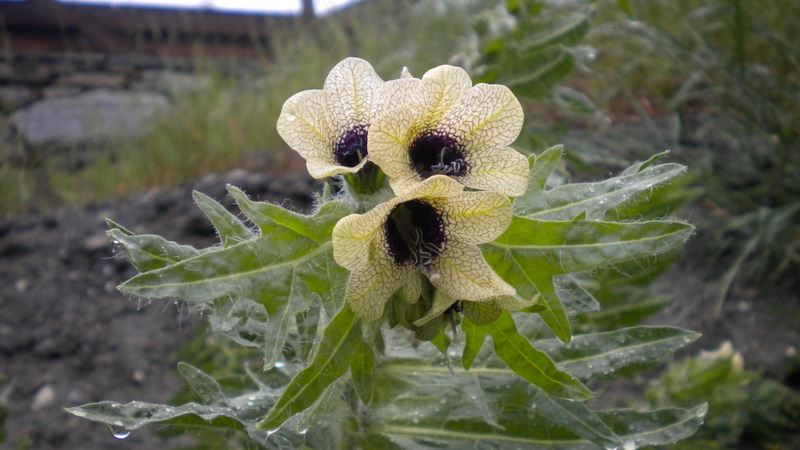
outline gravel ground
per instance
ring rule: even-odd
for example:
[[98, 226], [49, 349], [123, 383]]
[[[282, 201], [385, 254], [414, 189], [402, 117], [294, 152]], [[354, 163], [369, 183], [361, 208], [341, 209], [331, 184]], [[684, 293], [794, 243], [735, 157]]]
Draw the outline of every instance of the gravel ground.
[[225, 192], [226, 182], [239, 186], [256, 199], [281, 202], [297, 209], [309, 208], [313, 183], [304, 172], [291, 172], [279, 177], [270, 177], [259, 173], [236, 170], [220, 176], [208, 176], [195, 185], [166, 190], [153, 190], [136, 197], [80, 208], [28, 214], [0, 220], [0, 372], [12, 380], [8, 417], [5, 424], [10, 449], [20, 444], [37, 449], [58, 448], [62, 449], [161, 448], [153, 428], [138, 430], [123, 441], [115, 439], [105, 427], [67, 414], [62, 408], [101, 400], [166, 402], [181, 384], [175, 373], [176, 363], [172, 356], [197, 325], [199, 317], [174, 303], [156, 301], [146, 304], [117, 292], [116, 286], [136, 273], [125, 257], [117, 254], [105, 235], [105, 218], [110, 218], [137, 233], [154, 233], [178, 242], [201, 246], [213, 245], [216, 241], [213, 229], [191, 199], [192, 187], [228, 205], [233, 204]]

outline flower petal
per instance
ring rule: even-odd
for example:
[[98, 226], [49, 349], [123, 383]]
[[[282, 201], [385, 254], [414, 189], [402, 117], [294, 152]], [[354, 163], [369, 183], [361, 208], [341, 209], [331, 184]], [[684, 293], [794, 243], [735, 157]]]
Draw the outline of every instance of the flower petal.
[[436, 260], [429, 275], [432, 284], [450, 297], [470, 301], [488, 301], [496, 297], [515, 294], [515, 289], [508, 284], [497, 275], [486, 262], [481, 252], [475, 245], [463, 242], [454, 237], [450, 237], [446, 242], [442, 252]]
[[318, 159], [313, 159], [309, 158], [306, 162], [308, 172], [314, 179], [320, 179], [334, 176], [335, 175], [343, 173], [354, 173], [360, 170], [365, 165], [368, 160], [364, 159], [358, 164], [352, 167], [342, 166], [335, 162], [331, 163], [324, 162]]
[[468, 159], [473, 149], [482, 149], [504, 147], [515, 141], [519, 135], [524, 121], [524, 115], [521, 105], [510, 89], [505, 86], [481, 83], [473, 87], [459, 99], [458, 103], [444, 116], [442, 123], [459, 141], [467, 153]]
[[422, 286], [420, 278], [421, 274], [417, 271], [414, 272], [403, 286], [402, 290], [403, 298], [407, 303], [411, 304], [415, 304], [419, 300], [422, 290]]
[[387, 300], [397, 289], [404, 285], [413, 272], [412, 267], [397, 267], [383, 249], [374, 247], [381, 245], [374, 239], [371, 251], [370, 263], [362, 265], [356, 270], [351, 273], [346, 290], [345, 299], [355, 313], [364, 320], [371, 320], [379, 318], [382, 314]]
[[325, 96], [325, 110], [335, 134], [338, 135], [358, 126], [369, 126], [376, 114], [380, 92], [384, 83], [368, 62], [362, 59], [349, 57], [343, 60], [332, 69], [325, 81], [323, 89]]
[[413, 198], [424, 198], [451, 197], [463, 192], [463, 185], [445, 175], [435, 175], [416, 184], [411, 188], [403, 192], [398, 198], [402, 201]]
[[499, 298], [495, 300], [496, 304], [503, 309], [510, 310], [518, 310], [530, 307], [538, 303], [539, 299], [539, 294], [536, 294], [531, 300], [527, 301], [518, 296], [508, 296]]
[[470, 166], [469, 175], [459, 178], [466, 186], [480, 190], [500, 192], [511, 197], [523, 195], [527, 188], [529, 176], [529, 163], [526, 157], [509, 146], [499, 148], [492, 148], [474, 149], [470, 152], [468, 162]]
[[435, 127], [459, 99], [469, 91], [472, 86], [472, 82], [466, 71], [462, 68], [448, 65], [442, 65], [430, 70], [423, 75], [418, 94], [418, 101], [422, 108], [422, 116], [424, 127]]
[[324, 95], [322, 90], [309, 90], [295, 94], [284, 103], [277, 124], [277, 130], [279, 134], [289, 146], [300, 154], [307, 161], [317, 161], [322, 164], [335, 164], [332, 152], [331, 136], [332, 132], [325, 114], [324, 101]]
[[367, 263], [371, 245], [377, 238], [382, 225], [394, 203], [388, 202], [378, 205], [366, 213], [362, 214], [351, 214], [339, 220], [332, 231], [332, 240], [334, 259], [339, 265], [350, 270], [355, 270]]
[[[419, 117], [417, 109], [401, 107], [389, 110], [379, 114], [371, 126], [368, 135], [368, 150], [370, 159], [381, 168], [386, 175], [390, 177], [390, 181], [394, 190], [395, 185], [404, 186], [418, 183], [420, 179], [410, 166], [408, 150], [414, 131], [415, 125]], [[399, 192], [396, 188], [394, 192]]]
[[385, 111], [409, 105], [415, 100], [415, 95], [422, 80], [411, 77], [409, 73], [409, 76], [394, 80], [387, 81], [383, 86], [381, 97], [381, 109]]
[[505, 195], [495, 192], [462, 192], [436, 203], [436, 208], [443, 212], [446, 224], [445, 228], [448, 237], [453, 236], [464, 242], [472, 244], [478, 244], [492, 241], [498, 237], [506, 230], [512, 219], [511, 204]]

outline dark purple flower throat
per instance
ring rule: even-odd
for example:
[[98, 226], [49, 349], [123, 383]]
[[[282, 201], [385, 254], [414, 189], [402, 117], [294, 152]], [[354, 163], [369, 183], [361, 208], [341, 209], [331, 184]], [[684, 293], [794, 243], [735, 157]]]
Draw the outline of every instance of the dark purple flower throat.
[[420, 199], [413, 199], [399, 204], [390, 212], [384, 225], [389, 253], [395, 263], [400, 266], [429, 267], [440, 254], [445, 240], [444, 221], [439, 211], [427, 202]]
[[409, 148], [409, 156], [412, 167], [424, 180], [438, 173], [455, 177], [466, 175], [470, 168], [464, 157], [464, 153], [454, 138], [447, 134], [434, 132], [424, 132], [417, 136]]
[[339, 140], [335, 143], [334, 152], [334, 157], [337, 163], [346, 167], [354, 167], [360, 163], [367, 155], [367, 136], [368, 132], [366, 126], [358, 126], [349, 130], [341, 136]]

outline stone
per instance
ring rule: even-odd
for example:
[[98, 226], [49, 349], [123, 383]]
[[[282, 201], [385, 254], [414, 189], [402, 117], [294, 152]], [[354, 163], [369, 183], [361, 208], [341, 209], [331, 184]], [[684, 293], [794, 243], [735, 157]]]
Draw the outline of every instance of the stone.
[[37, 146], [49, 144], [74, 145], [92, 142], [139, 137], [146, 132], [154, 117], [158, 114], [168, 110], [170, 104], [166, 97], [161, 94], [107, 90], [95, 90], [69, 97], [60, 97], [41, 100], [18, 111], [11, 116], [11, 122], [17, 129], [27, 144]]
[[47, 98], [70, 96], [76, 95], [82, 92], [84, 90], [78, 86], [57, 85], [53, 86], [48, 86], [42, 90], [42, 97]]
[[52, 79], [54, 75], [53, 69], [50, 65], [39, 63], [35, 61], [22, 61], [14, 63], [4, 63], [0, 64], [0, 81], [15, 83], [32, 84], [42, 84], [46, 83]]
[[68, 86], [76, 86], [88, 88], [120, 88], [124, 87], [127, 81], [127, 77], [121, 73], [95, 72], [80, 72], [61, 76], [57, 81], [57, 85]]
[[10, 112], [35, 100], [37, 96], [34, 90], [26, 86], [20, 85], [5, 85], [0, 87], [0, 111]]
[[38, 410], [47, 407], [51, 405], [55, 402], [56, 398], [56, 394], [55, 390], [52, 385], [48, 384], [38, 390], [33, 399], [31, 406], [32, 410]]

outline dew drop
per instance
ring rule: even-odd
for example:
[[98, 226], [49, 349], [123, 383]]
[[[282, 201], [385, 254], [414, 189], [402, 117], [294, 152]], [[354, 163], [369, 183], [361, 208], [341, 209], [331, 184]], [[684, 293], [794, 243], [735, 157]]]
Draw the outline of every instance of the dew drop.
[[622, 449], [625, 450], [636, 450], [637, 448], [635, 441], [631, 440], [628, 440], [623, 443]]
[[274, 367], [280, 369], [285, 367], [286, 365], [287, 364], [283, 361], [277, 361], [274, 363]]
[[114, 437], [121, 440], [126, 438], [130, 436], [130, 431], [120, 426], [112, 425], [107, 425], [109, 430]]

